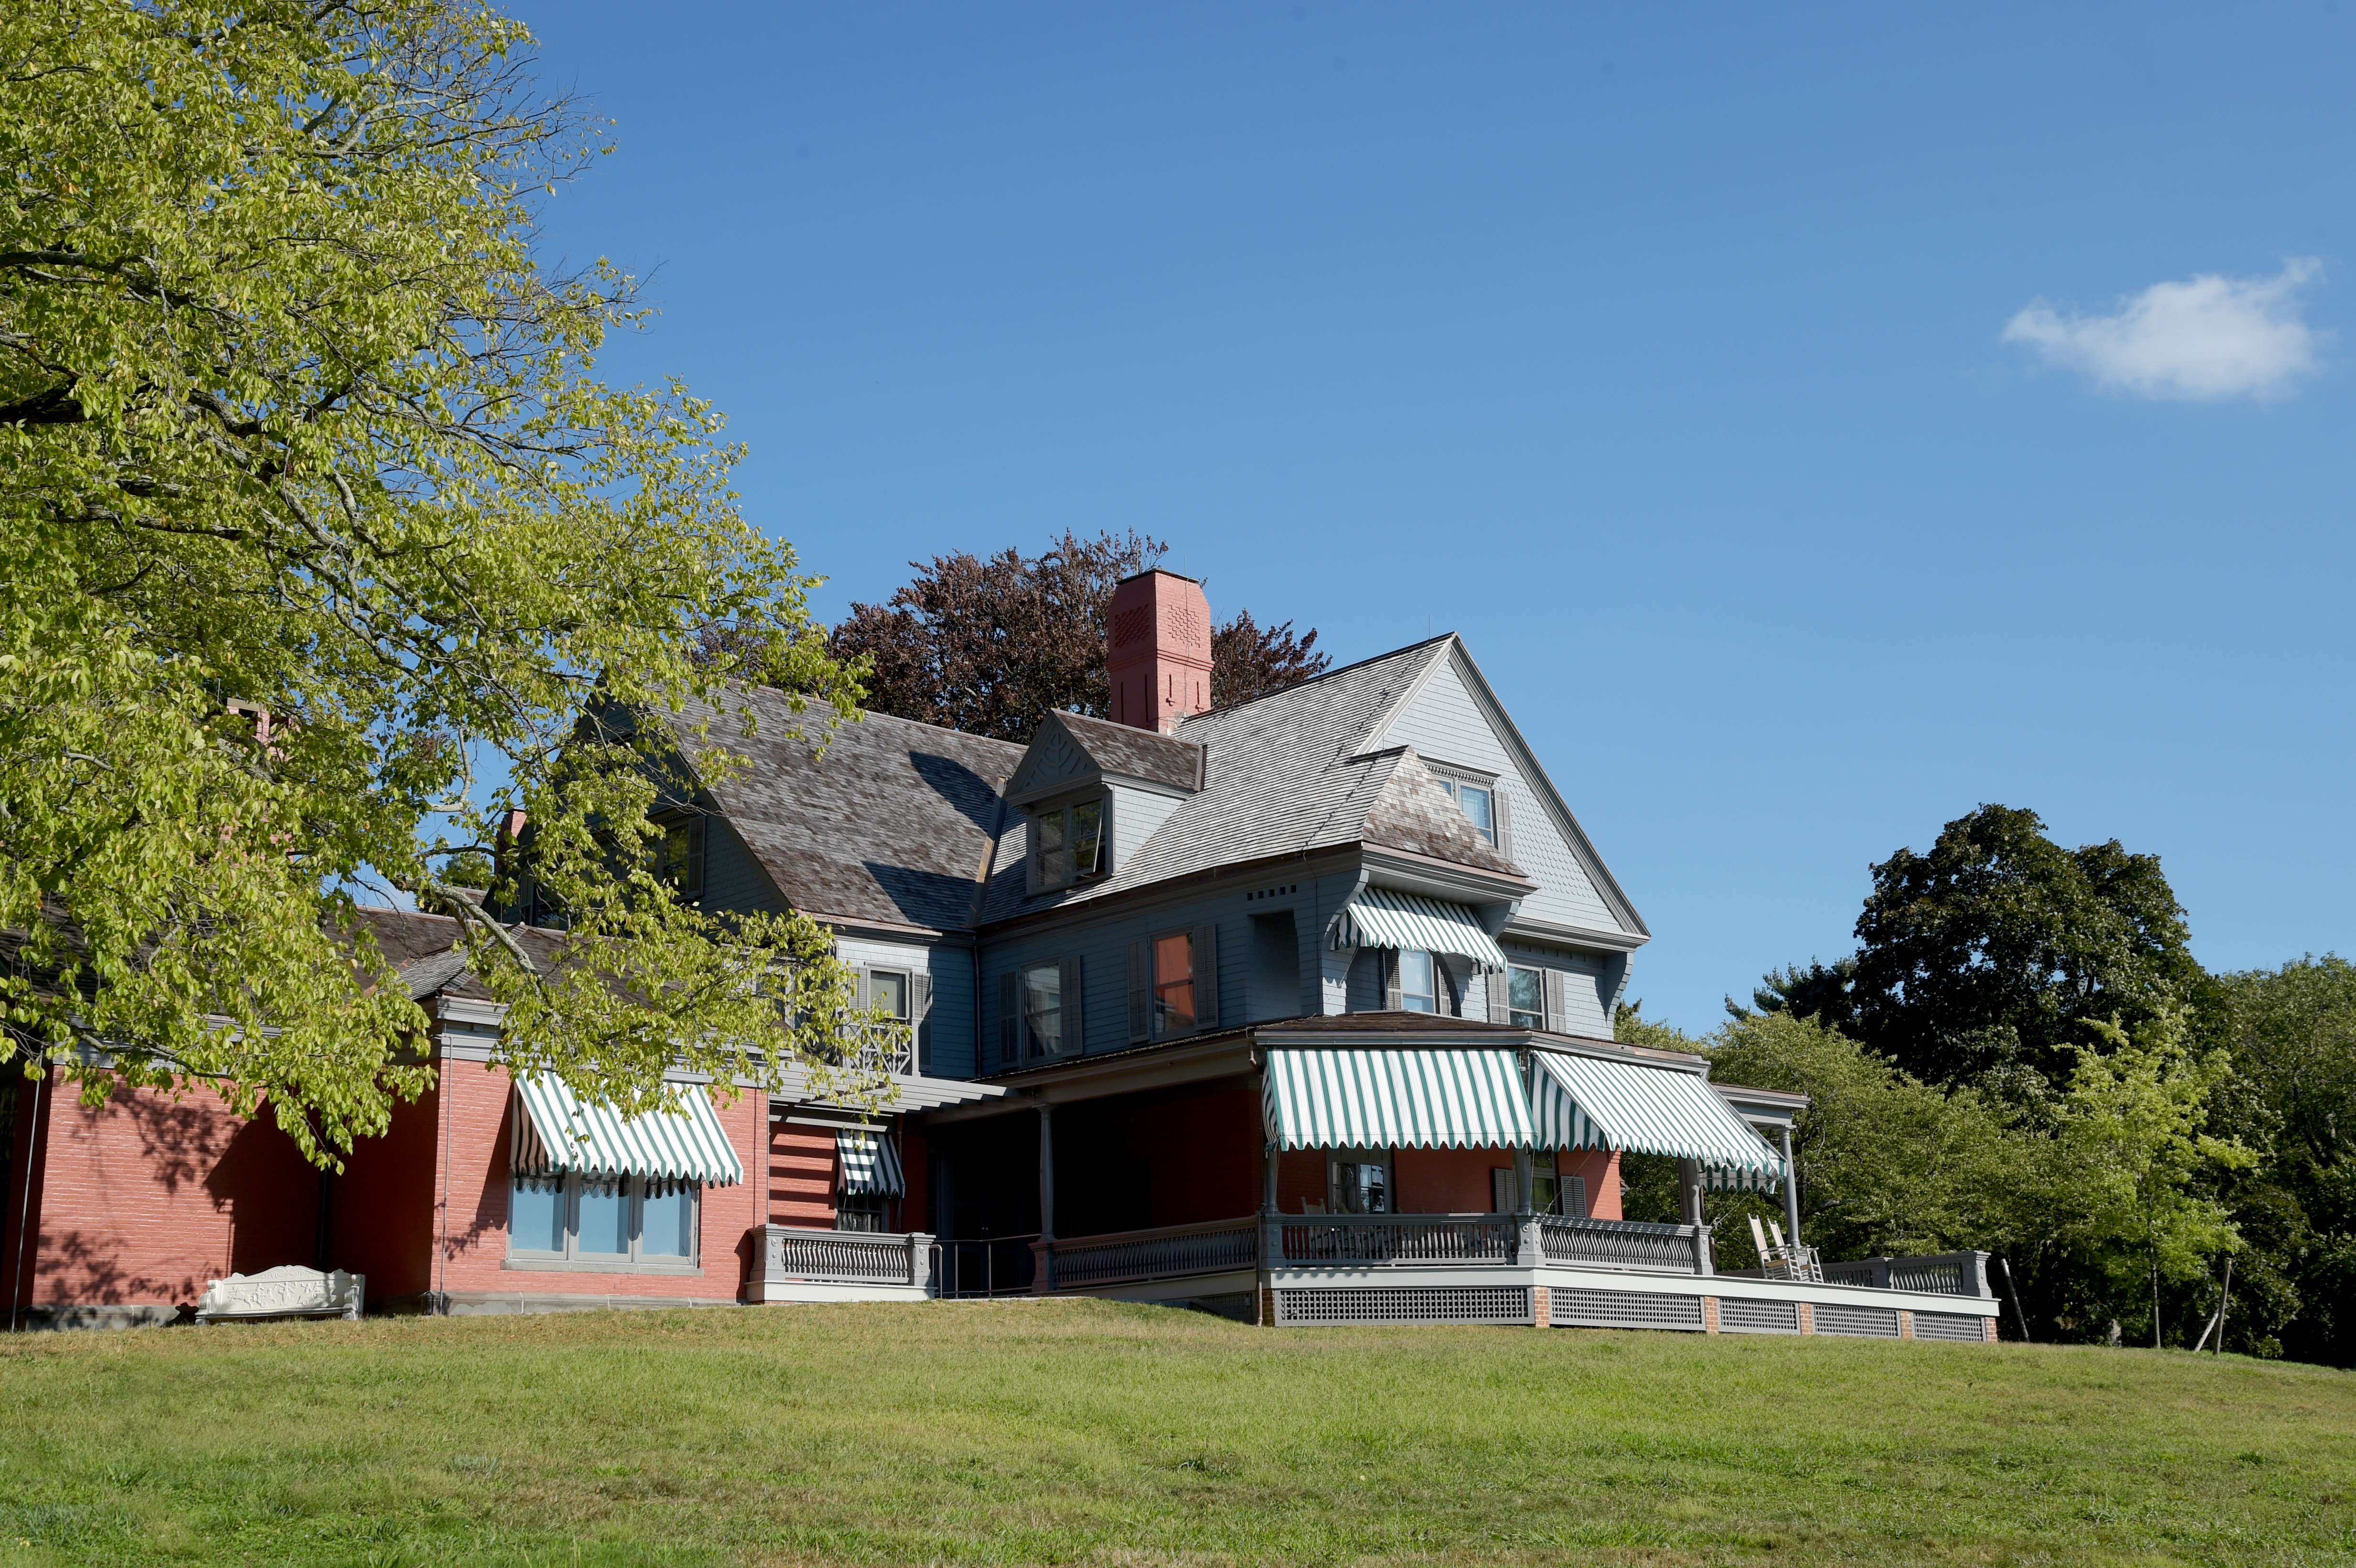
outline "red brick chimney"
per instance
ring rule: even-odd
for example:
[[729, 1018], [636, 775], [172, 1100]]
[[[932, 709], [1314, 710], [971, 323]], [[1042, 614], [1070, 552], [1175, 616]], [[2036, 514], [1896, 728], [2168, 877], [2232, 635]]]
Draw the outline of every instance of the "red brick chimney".
[[1110, 718], [1119, 722], [1170, 734], [1180, 718], [1209, 709], [1212, 661], [1211, 619], [1206, 598], [1198, 581], [1155, 568], [1119, 583], [1109, 607], [1107, 666], [1110, 687]]

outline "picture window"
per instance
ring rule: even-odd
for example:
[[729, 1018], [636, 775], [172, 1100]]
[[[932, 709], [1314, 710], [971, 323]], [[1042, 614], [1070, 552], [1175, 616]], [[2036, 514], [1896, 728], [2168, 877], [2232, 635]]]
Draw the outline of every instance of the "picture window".
[[640, 1266], [691, 1266], [696, 1259], [701, 1184], [653, 1178], [553, 1173], [535, 1175], [517, 1174], [511, 1178], [509, 1235], [509, 1259], [520, 1263], [605, 1264], [622, 1270]]

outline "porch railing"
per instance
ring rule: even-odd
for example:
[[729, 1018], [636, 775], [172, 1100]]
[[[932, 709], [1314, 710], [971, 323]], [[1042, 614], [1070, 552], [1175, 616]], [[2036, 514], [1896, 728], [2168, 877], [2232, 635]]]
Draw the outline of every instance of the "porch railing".
[[1447, 1264], [1510, 1264], [1515, 1260], [1520, 1225], [1511, 1215], [1431, 1216], [1278, 1216], [1269, 1222], [1270, 1265], [1344, 1266]]
[[1691, 1226], [1547, 1215], [1539, 1217], [1542, 1247], [1546, 1262], [1594, 1264], [1622, 1268], [1659, 1269], [1687, 1273], [1697, 1272], [1696, 1228]]
[[917, 1072], [917, 1044], [913, 1028], [904, 1023], [882, 1026], [861, 1025], [845, 1028], [838, 1038], [823, 1047], [823, 1052], [832, 1063], [858, 1072], [880, 1072], [901, 1076], [911, 1076]]
[[1055, 1285], [1060, 1290], [1249, 1269], [1258, 1266], [1259, 1221], [1257, 1217], [1067, 1240], [1059, 1238], [1052, 1243]]
[[936, 1249], [939, 1258], [939, 1295], [944, 1298], [972, 1299], [1032, 1294], [1039, 1265], [1037, 1234], [940, 1240]]
[[1971, 1296], [1990, 1296], [1986, 1266], [1989, 1253], [1964, 1252], [1944, 1254], [1890, 1257], [1881, 1256], [1821, 1264], [1826, 1283]]
[[933, 1240], [929, 1235], [843, 1232], [769, 1225], [764, 1228], [765, 1274], [769, 1281], [917, 1286], [930, 1283]]

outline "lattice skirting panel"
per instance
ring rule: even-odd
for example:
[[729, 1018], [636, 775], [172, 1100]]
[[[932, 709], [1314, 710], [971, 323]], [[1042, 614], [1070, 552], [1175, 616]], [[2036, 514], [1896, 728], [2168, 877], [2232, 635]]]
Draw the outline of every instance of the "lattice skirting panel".
[[1532, 1320], [1530, 1293], [1526, 1287], [1486, 1286], [1353, 1286], [1324, 1288], [1278, 1288], [1274, 1292], [1278, 1325], [1341, 1324], [1402, 1322], [1529, 1324]]
[[1814, 1325], [1816, 1334], [1897, 1338], [1900, 1331], [1896, 1309], [1849, 1305], [1819, 1303], [1813, 1307]]
[[1725, 1296], [1719, 1300], [1719, 1326], [1722, 1332], [1797, 1334], [1800, 1330], [1798, 1311], [1796, 1303]]
[[1986, 1342], [1985, 1319], [1979, 1316], [1917, 1311], [1913, 1318], [1914, 1334], [1917, 1339], [1972, 1342]]
[[1701, 1297], [1676, 1295], [1558, 1287], [1549, 1290], [1550, 1321], [1553, 1326], [1701, 1330], [1705, 1328]]

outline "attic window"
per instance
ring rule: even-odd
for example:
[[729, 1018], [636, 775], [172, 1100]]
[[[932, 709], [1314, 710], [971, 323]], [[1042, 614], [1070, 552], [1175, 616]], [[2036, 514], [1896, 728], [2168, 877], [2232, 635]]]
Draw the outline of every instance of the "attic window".
[[1044, 809], [1033, 814], [1032, 867], [1034, 891], [1044, 891], [1063, 887], [1101, 873], [1103, 869], [1103, 801], [1088, 800], [1067, 805]]
[[1437, 784], [1456, 802], [1484, 841], [1494, 848], [1498, 845], [1494, 787], [1489, 785], [1438, 775]]
[[657, 825], [662, 835], [655, 848], [656, 875], [688, 901], [699, 899], [703, 890], [704, 820], [699, 815], [658, 821]]

